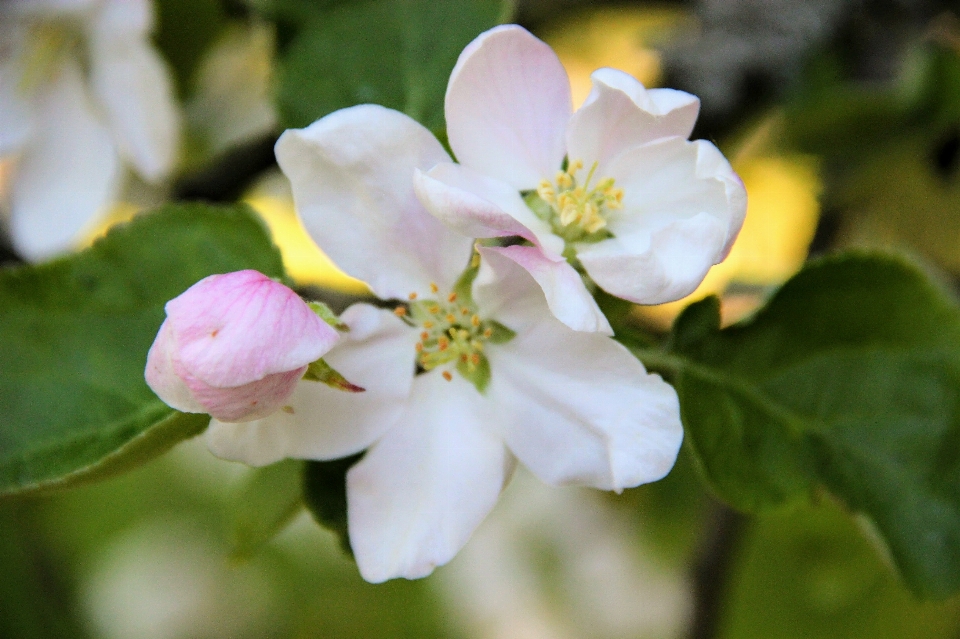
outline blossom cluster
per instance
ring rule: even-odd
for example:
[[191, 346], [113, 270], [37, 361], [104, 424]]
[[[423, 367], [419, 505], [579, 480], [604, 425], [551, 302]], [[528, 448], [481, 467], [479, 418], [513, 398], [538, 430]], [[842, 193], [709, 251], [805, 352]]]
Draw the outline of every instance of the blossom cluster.
[[[519, 460], [545, 483], [582, 485], [617, 491], [662, 478], [674, 463], [683, 436], [676, 391], [611, 337], [614, 331], [593, 298], [597, 289], [636, 303], [654, 304], [678, 299], [695, 289], [709, 268], [724, 258], [741, 226], [746, 206], [744, 187], [720, 152], [709, 142], [688, 140], [700, 107], [696, 97], [674, 90], [648, 90], [630, 76], [607, 68], [593, 73], [594, 89], [581, 109], [573, 112], [568, 78], [552, 49], [518, 26], [506, 25], [483, 33], [463, 51], [449, 81], [445, 104], [450, 154], [429, 131], [405, 114], [371, 104], [339, 110], [300, 130], [287, 130], [276, 144], [277, 160], [292, 186], [296, 208], [311, 237], [347, 273], [366, 282], [381, 303], [352, 305], [339, 318], [349, 330], [333, 335], [282, 285], [252, 274], [198, 283], [208, 290], [171, 301], [146, 372], [152, 387], [174, 407], [213, 414], [206, 442], [217, 456], [260, 466], [288, 458], [329, 460], [365, 452], [346, 476], [349, 539], [361, 573], [368, 581], [421, 577], [453, 558], [494, 505]], [[309, 363], [320, 357], [364, 393], [347, 393], [299, 378]]]
[[122, 184], [124, 165], [129, 165], [145, 182], [158, 183], [171, 173], [178, 153], [179, 119], [171, 80], [159, 53], [149, 44], [154, 15], [151, 0], [5, 0], [0, 3], [0, 159], [15, 159], [10, 195], [10, 235], [17, 252], [30, 260], [45, 259], [72, 247], [96, 218], [114, 204]]

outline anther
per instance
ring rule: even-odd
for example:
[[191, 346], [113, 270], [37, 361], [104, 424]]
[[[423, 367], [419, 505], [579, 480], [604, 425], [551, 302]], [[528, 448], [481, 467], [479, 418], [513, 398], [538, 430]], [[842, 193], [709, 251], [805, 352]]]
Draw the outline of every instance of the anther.
[[423, 322], [423, 327], [427, 329], [430, 329], [434, 327], [434, 323], [433, 322], [428, 320]]
[[470, 357], [470, 362], [475, 365], [479, 365], [481, 360], [480, 355], [479, 353], [473, 353]]
[[410, 301], [416, 300], [418, 295], [417, 294], [416, 292], [411, 292], [408, 297]]
[[441, 311], [439, 305], [434, 305], [428, 308], [428, 312], [433, 315], [439, 315]]
[[403, 317], [407, 315], [407, 310], [404, 306], [399, 306], [394, 309], [394, 314], [399, 317]]
[[432, 293], [436, 293], [440, 290], [439, 289], [438, 285], [436, 283], [432, 283], [431, 282], [430, 287]]
[[429, 337], [429, 333], [426, 331], [425, 331], [420, 334], [421, 340], [427, 340]]
[[447, 298], [448, 302], [452, 303], [456, 301], [457, 297], [457, 293], [455, 292], [451, 292], [448, 296]]
[[448, 313], [445, 318], [447, 322], [453, 324], [456, 320], [456, 316], [451, 313]]
[[450, 372], [448, 371], [444, 371], [443, 370], [442, 375], [445, 380], [449, 382], [452, 381], [452, 376]]
[[486, 328], [483, 334], [485, 338], [490, 338], [493, 334], [493, 329], [489, 328]]
[[470, 314], [470, 309], [469, 309], [465, 307], [463, 308], [461, 308], [461, 314], [464, 316], [466, 316]]
[[438, 339], [438, 349], [441, 351], [446, 351], [449, 346], [449, 339], [445, 336], [440, 336]]
[[481, 323], [480, 317], [478, 315], [474, 314], [471, 318], [471, 322], [472, 326], [477, 327], [479, 327]]

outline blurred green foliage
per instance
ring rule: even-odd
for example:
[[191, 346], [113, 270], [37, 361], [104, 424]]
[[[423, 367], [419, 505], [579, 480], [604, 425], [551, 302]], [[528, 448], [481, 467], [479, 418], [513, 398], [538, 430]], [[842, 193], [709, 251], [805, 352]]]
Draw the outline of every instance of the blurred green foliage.
[[461, 50], [480, 32], [509, 19], [511, 4], [503, 0], [474, 0], [467, 2], [452, 0], [365, 0], [339, 4], [324, 12], [325, 3], [321, 3], [298, 32], [279, 60], [277, 103], [284, 127], [303, 127], [332, 111], [362, 103], [375, 103], [404, 112], [434, 131], [443, 128], [443, 102], [447, 81]]
[[0, 446], [0, 493], [15, 492], [94, 479], [133, 467], [206, 428], [207, 415], [180, 415], [160, 401], [144, 382], [146, 354], [164, 318], [164, 304], [205, 276], [252, 267], [274, 277], [284, 276], [280, 255], [262, 223], [246, 205], [215, 207], [198, 204], [171, 204], [115, 228], [86, 251], [45, 264], [0, 270]]
[[960, 588], [960, 337], [960, 309], [917, 268], [900, 259], [877, 254], [853, 253], [813, 262], [788, 282], [753, 319], [720, 331], [718, 306], [715, 297], [689, 306], [673, 326], [672, 353], [682, 358], [675, 378], [684, 424], [707, 479], [725, 500], [744, 510], [761, 512], [811, 495], [818, 484], [824, 486], [855, 512], [865, 513], [878, 527], [907, 583], [919, 596], [944, 597]]

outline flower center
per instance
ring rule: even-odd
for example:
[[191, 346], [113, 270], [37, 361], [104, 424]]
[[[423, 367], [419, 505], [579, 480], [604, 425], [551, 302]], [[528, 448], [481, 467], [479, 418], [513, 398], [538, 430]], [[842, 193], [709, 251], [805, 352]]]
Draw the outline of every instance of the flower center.
[[[440, 368], [444, 378], [451, 382], [454, 369], [483, 392], [490, 378], [490, 367], [484, 351], [486, 343], [501, 343], [513, 337], [514, 332], [495, 321], [481, 318], [474, 303], [457, 292], [452, 292], [444, 298], [419, 299], [418, 293], [410, 293], [408, 306], [398, 306], [394, 312], [418, 331], [420, 339], [416, 346], [416, 363], [425, 373]], [[435, 296], [439, 291], [437, 284], [431, 284], [431, 291]]]
[[569, 162], [565, 170], [558, 171], [553, 182], [545, 179], [541, 181], [536, 190], [536, 195], [546, 206], [527, 202], [537, 214], [551, 224], [553, 231], [568, 242], [579, 241], [597, 241], [609, 236], [606, 214], [610, 210], [622, 208], [623, 190], [614, 186], [614, 178], [602, 178], [591, 187], [591, 183], [598, 165], [595, 161], [582, 183], [578, 182], [577, 173], [584, 169], [581, 159]]

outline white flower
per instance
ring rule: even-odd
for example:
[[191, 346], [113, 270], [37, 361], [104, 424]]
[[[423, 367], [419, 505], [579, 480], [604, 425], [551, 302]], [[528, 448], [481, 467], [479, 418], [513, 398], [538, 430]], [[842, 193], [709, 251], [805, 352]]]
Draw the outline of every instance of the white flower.
[[662, 478], [673, 465], [682, 437], [677, 396], [671, 386], [651, 374], [621, 345], [601, 334], [573, 331], [551, 315], [538, 284], [500, 247], [481, 248], [479, 271], [470, 285], [472, 240], [447, 229], [424, 210], [413, 189], [413, 173], [450, 160], [438, 141], [425, 129], [404, 114], [370, 104], [338, 111], [301, 130], [287, 131], [276, 145], [279, 164], [291, 181], [297, 208], [312, 236], [346, 273], [368, 282], [379, 298], [406, 301], [406, 311], [394, 312], [363, 304], [352, 306], [340, 318], [351, 327], [324, 359], [367, 392], [351, 395], [301, 383], [288, 402], [294, 411], [243, 424], [212, 423], [207, 442], [216, 455], [261, 466], [286, 457], [327, 460], [370, 449], [347, 474], [349, 536], [362, 576], [370, 581], [423, 577], [452, 558], [493, 506], [517, 459], [550, 484], [578, 484], [617, 490]]
[[120, 184], [122, 160], [130, 164], [146, 181], [155, 182], [165, 178], [173, 166], [178, 144], [178, 118], [172, 87], [164, 64], [149, 42], [153, 10], [149, 0], [8, 0], [0, 5], [0, 156], [14, 154], [18, 157], [10, 195], [10, 230], [15, 248], [29, 260], [43, 259], [71, 247], [87, 226], [115, 200]]
[[573, 311], [564, 300], [582, 294], [571, 289], [583, 286], [566, 268], [567, 260], [581, 267], [592, 281], [611, 294], [641, 304], [658, 304], [678, 299], [694, 291], [712, 265], [724, 260], [742, 224], [747, 203], [743, 185], [716, 147], [705, 141], [688, 141], [699, 110], [699, 101], [692, 95], [669, 89], [647, 90], [631, 76], [611, 68], [593, 72], [593, 90], [584, 105], [573, 114], [568, 77], [552, 49], [520, 27], [508, 24], [483, 33], [462, 52], [448, 84], [445, 109], [449, 142], [460, 164], [444, 163], [416, 175], [416, 190], [429, 212], [470, 237], [525, 236], [533, 246], [514, 246], [519, 262], [539, 281], [557, 317], [577, 330], [590, 330], [597, 320], [584, 304]]

